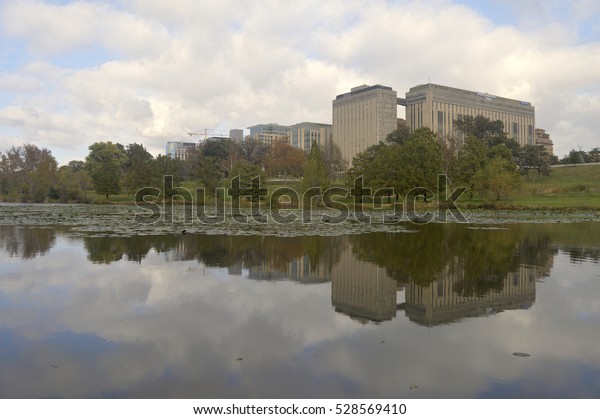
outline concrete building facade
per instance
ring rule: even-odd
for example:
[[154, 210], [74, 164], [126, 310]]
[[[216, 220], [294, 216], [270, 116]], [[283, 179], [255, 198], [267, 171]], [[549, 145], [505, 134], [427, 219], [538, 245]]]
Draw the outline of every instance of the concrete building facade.
[[319, 146], [324, 146], [327, 140], [331, 138], [332, 132], [332, 125], [328, 124], [315, 123], [311, 122], [303, 122], [290, 126], [291, 134], [291, 146], [307, 151], [309, 151], [313, 143], [315, 143]]
[[406, 100], [401, 102], [406, 105], [406, 117], [407, 123], [412, 131], [424, 127], [430, 128], [441, 138], [445, 139], [453, 137], [459, 141], [459, 146], [462, 139], [460, 133], [456, 132], [452, 123], [456, 120], [461, 120], [466, 116], [473, 116], [482, 115], [492, 120], [499, 120], [503, 122], [505, 132], [522, 146], [529, 144], [534, 144], [535, 108], [528, 102], [500, 97], [477, 91], [471, 91], [429, 83], [410, 88], [406, 95]]
[[351, 89], [350, 92], [338, 95], [332, 104], [333, 116], [332, 138], [334, 144], [338, 146], [344, 159], [351, 167], [353, 157], [357, 154], [364, 151], [369, 147], [385, 140], [386, 136], [397, 128], [397, 92], [390, 87], [379, 85], [363, 85]]
[[535, 131], [535, 145], [542, 145], [547, 153], [552, 156], [553, 154], [553, 143], [548, 133], [546, 133], [544, 129], [536, 128]]

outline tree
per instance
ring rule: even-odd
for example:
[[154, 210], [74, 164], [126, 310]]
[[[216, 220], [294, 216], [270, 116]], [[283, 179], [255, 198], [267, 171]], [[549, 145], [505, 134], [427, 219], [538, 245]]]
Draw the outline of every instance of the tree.
[[600, 162], [600, 149], [599, 147], [595, 147], [587, 153], [588, 155], [588, 161], [591, 162]]
[[[253, 202], [258, 202], [260, 197], [260, 188], [264, 183], [263, 171], [259, 166], [247, 162], [239, 161], [234, 165], [230, 175], [230, 183], [231, 187], [230, 192], [233, 196], [241, 196], [242, 193], [246, 196], [250, 195]], [[233, 180], [239, 176], [239, 186], [240, 190], [238, 190], [234, 181]], [[256, 180], [258, 177], [258, 183]]]
[[563, 159], [561, 159], [561, 163], [566, 164], [578, 164], [585, 163], [588, 157], [586, 152], [584, 151], [577, 151], [574, 149], [572, 149], [567, 156], [563, 157]]
[[120, 182], [123, 172], [123, 166], [127, 160], [127, 156], [122, 147], [111, 142], [97, 142], [89, 146], [90, 151], [86, 159], [85, 168], [89, 173], [93, 181], [96, 192], [105, 195], [107, 200], [110, 195], [118, 194], [120, 191]]
[[197, 177], [200, 182], [208, 194], [214, 195], [217, 187], [219, 187], [223, 179], [224, 175], [216, 158], [201, 155], [198, 156], [196, 169]]
[[236, 154], [238, 154], [240, 160], [262, 167], [268, 150], [267, 146], [257, 140], [248, 137], [240, 143]]
[[394, 179], [393, 186], [397, 193], [405, 194], [415, 188], [434, 190], [436, 189], [438, 174], [443, 173], [443, 164], [442, 147], [436, 137], [435, 133], [427, 128], [421, 128], [416, 130], [400, 149], [399, 159], [395, 164], [399, 165], [399, 170], [396, 179]]
[[87, 198], [86, 191], [92, 187], [92, 181], [87, 171], [80, 169], [75, 169], [76, 166], [69, 164], [70, 165], [61, 166], [58, 170], [56, 183], [54, 187], [56, 198], [63, 202], [85, 202]]
[[15, 199], [19, 199], [29, 202], [42, 202], [48, 197], [51, 187], [55, 180], [57, 168], [57, 164], [56, 160], [48, 149], [43, 148], [41, 149], [34, 145], [30, 144], [26, 144], [18, 147], [11, 147], [1, 159], [2, 187], [3, 193], [8, 193], [13, 195]]
[[397, 129], [390, 133], [386, 137], [386, 143], [393, 144], [404, 145], [406, 141], [410, 138], [411, 134], [409, 126], [404, 125], [400, 125]]
[[499, 120], [492, 121], [488, 118], [482, 115], [473, 116], [467, 115], [461, 120], [454, 120], [454, 127], [456, 129], [466, 136], [473, 136], [480, 139], [489, 147], [497, 144], [506, 142], [508, 139], [504, 130], [503, 122]]
[[322, 143], [321, 147], [323, 154], [325, 165], [327, 169], [328, 173], [331, 178], [339, 177], [347, 168], [347, 162], [343, 159], [340, 148], [335, 144], [333, 142], [332, 138], [328, 138]]
[[304, 161], [304, 153], [302, 150], [292, 147], [284, 138], [273, 142], [267, 153], [265, 164], [267, 172], [271, 177], [278, 176], [283, 176], [287, 185], [288, 176], [298, 177], [302, 175], [302, 168]]
[[124, 173], [123, 184], [128, 191], [132, 194], [136, 191], [144, 187], [148, 187], [150, 179], [154, 177], [154, 173], [156, 168], [153, 157], [142, 144], [133, 143], [126, 146], [125, 151], [127, 159], [124, 165]]
[[463, 146], [458, 156], [457, 167], [457, 180], [462, 183], [468, 185], [470, 188], [470, 196], [473, 197], [473, 192], [475, 188], [475, 176], [480, 170], [484, 168], [487, 162], [487, 149], [483, 142], [479, 139], [471, 135], [472, 136], [467, 137]]
[[225, 139], [217, 139], [206, 141], [199, 149], [200, 153], [202, 156], [211, 158], [219, 165], [220, 169], [223, 173], [227, 173], [231, 171], [233, 166], [233, 153], [234, 155], [232, 140], [223, 138]]
[[474, 183], [490, 197], [494, 197], [498, 201], [502, 196], [507, 197], [512, 192], [519, 189], [520, 185], [520, 178], [516, 169], [516, 165], [511, 161], [501, 157], [495, 157], [488, 162], [475, 176]]
[[303, 166], [303, 171], [302, 188], [305, 190], [315, 187], [320, 187], [324, 190], [329, 188], [330, 182], [330, 178], [326, 168], [321, 150], [314, 142], [313, 144], [308, 157]]
[[518, 169], [522, 175], [526, 175], [528, 180], [531, 170], [538, 174], [535, 180], [539, 180], [540, 176], [543, 175], [548, 176], [550, 172], [551, 157], [545, 150], [543, 146], [539, 145], [526, 145], [521, 150], [517, 161]]

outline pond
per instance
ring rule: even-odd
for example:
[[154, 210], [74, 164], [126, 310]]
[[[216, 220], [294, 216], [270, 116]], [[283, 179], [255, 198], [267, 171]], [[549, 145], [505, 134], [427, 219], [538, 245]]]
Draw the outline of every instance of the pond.
[[165, 234], [127, 237], [79, 231], [69, 226], [0, 226], [0, 398], [535, 398], [600, 398], [600, 222], [489, 225], [459, 224], [410, 225], [396, 231], [328, 236], [281, 237], [252, 235]]

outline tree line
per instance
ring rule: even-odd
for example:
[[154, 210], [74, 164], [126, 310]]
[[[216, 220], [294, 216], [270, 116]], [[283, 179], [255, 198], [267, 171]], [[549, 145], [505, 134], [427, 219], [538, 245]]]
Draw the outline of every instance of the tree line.
[[123, 193], [131, 195], [145, 188], [159, 188], [168, 196], [173, 192], [163, 186], [164, 175], [172, 176], [174, 188], [187, 181], [205, 189], [209, 195], [218, 187], [228, 185], [226, 181], [239, 176], [243, 188], [251, 188], [251, 178], [278, 178], [286, 183], [291, 179], [302, 179], [301, 187], [305, 190], [314, 187], [328, 188], [333, 179], [343, 177], [350, 188], [355, 187], [354, 180], [362, 177], [363, 185], [391, 199], [403, 196], [412, 191], [426, 200], [430, 198], [428, 191], [436, 190], [437, 174], [446, 174], [453, 185], [469, 187], [471, 197], [476, 193], [498, 200], [519, 189], [522, 180], [536, 181], [549, 173], [550, 164], [600, 162], [600, 148], [595, 148], [587, 152], [573, 150], [561, 160], [548, 154], [542, 146], [532, 145], [521, 146], [506, 134], [501, 121], [494, 121], [482, 116], [465, 116], [463, 120], [453, 122], [458, 136], [441, 141], [431, 129], [423, 128], [412, 132], [404, 125], [388, 135], [386, 140], [355, 156], [348, 171], [338, 148], [330, 139], [307, 152], [294, 148], [284, 138], [268, 145], [248, 137], [240, 142], [223, 139], [210, 140], [188, 150], [186, 160], [177, 160], [164, 155], [152, 156], [142, 144], [133, 143], [126, 145], [110, 142], [97, 142], [89, 146], [89, 153], [83, 161], [75, 160], [60, 168], [50, 150], [30, 144], [11, 148], [4, 153], [0, 152], [0, 200], [27, 202], [88, 202], [99, 199], [87, 193], [92, 190], [108, 199], [112, 195]]
[[471, 197], [475, 191], [492, 199], [500, 199], [519, 189], [522, 177], [534, 182], [544, 175], [548, 175], [552, 157], [540, 145], [526, 145], [522, 147], [514, 140], [508, 137], [500, 120], [493, 121], [483, 116], [467, 116], [462, 120], [454, 122], [458, 137], [441, 141], [433, 131], [427, 128], [416, 129], [413, 133], [404, 125], [388, 135], [385, 141], [371, 147], [354, 157], [352, 167], [348, 172], [349, 187], [355, 179], [362, 176], [364, 186], [380, 191], [381, 195], [391, 200], [391, 191], [397, 198], [411, 192], [427, 201], [429, 191], [437, 190], [437, 174], [446, 174], [453, 185], [468, 186]]
[[[125, 145], [109, 141], [92, 143], [85, 160], [74, 160], [60, 167], [49, 149], [30, 144], [11, 148], [4, 153], [0, 152], [0, 201], [29, 202], [90, 202], [98, 199], [87, 193], [92, 190], [108, 199], [112, 195], [124, 193], [131, 195], [146, 188], [163, 188], [164, 176], [172, 176], [174, 188], [184, 182], [189, 181], [211, 193], [218, 187], [227, 185], [226, 180], [239, 176], [245, 184], [258, 175], [264, 183], [266, 178], [278, 178], [287, 183], [291, 179], [302, 178], [307, 185], [315, 183], [314, 176], [329, 179], [339, 175], [346, 168], [339, 150], [329, 138], [319, 146], [312, 146], [310, 153], [293, 147], [285, 139], [277, 140], [268, 145], [248, 137], [240, 142], [224, 139], [211, 140], [187, 150], [186, 160], [173, 159], [164, 155], [152, 156], [142, 144], [132, 143]], [[168, 196], [171, 190], [164, 190]]]

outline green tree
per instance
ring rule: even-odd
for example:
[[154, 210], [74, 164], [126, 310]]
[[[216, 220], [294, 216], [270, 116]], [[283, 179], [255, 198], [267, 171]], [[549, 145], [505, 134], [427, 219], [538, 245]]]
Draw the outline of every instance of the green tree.
[[[257, 165], [242, 161], [239, 161], [234, 165], [230, 175], [230, 183], [231, 187], [230, 192], [233, 197], [242, 193], [246, 196], [250, 195], [253, 202], [259, 201], [260, 195], [260, 189], [264, 184], [264, 174], [262, 169]], [[239, 177], [239, 186], [241, 190], [237, 191], [234, 179]], [[256, 180], [258, 177], [258, 183]]]
[[400, 125], [397, 129], [390, 133], [386, 137], [386, 143], [393, 144], [404, 145], [408, 140], [411, 136], [410, 128], [405, 125]]
[[541, 175], [548, 176], [550, 173], [551, 156], [546, 152], [543, 146], [539, 145], [526, 145], [521, 149], [517, 163], [521, 173], [527, 177], [527, 180], [530, 180], [530, 171], [535, 173], [538, 175], [533, 180], [538, 181]]
[[58, 169], [56, 182], [54, 188], [56, 194], [56, 198], [63, 202], [85, 202], [87, 199], [86, 193], [92, 186], [92, 181], [87, 171], [80, 169], [76, 169], [70, 164], [68, 165], [62, 166]]
[[502, 121], [498, 120], [493, 121], [482, 115], [473, 116], [467, 115], [461, 120], [454, 120], [454, 127], [456, 129], [467, 137], [469, 136], [473, 136], [480, 139], [489, 147], [497, 144], [506, 142], [508, 138], [504, 130], [504, 126]]
[[139, 189], [150, 186], [150, 181], [155, 175], [156, 165], [153, 157], [142, 144], [133, 143], [126, 146], [125, 153], [127, 158], [124, 167], [123, 186], [132, 194]]
[[584, 163], [587, 161], [588, 157], [586, 152], [581, 150], [579, 151], [574, 150], [576, 149], [572, 149], [567, 156], [563, 157], [560, 162], [564, 164], [579, 164]]
[[127, 160], [126, 154], [123, 150], [123, 147], [111, 142], [97, 142], [89, 146], [90, 151], [86, 159], [85, 168], [89, 173], [93, 181], [96, 192], [105, 195], [107, 200], [110, 195], [118, 194], [121, 191], [120, 182], [123, 172], [123, 166]]
[[519, 189], [520, 185], [520, 177], [515, 164], [510, 160], [500, 157], [494, 157], [475, 175], [474, 181], [478, 188], [483, 191], [489, 197], [499, 200], [503, 197], [507, 198], [510, 193]]
[[442, 147], [438, 141], [435, 134], [429, 128], [422, 128], [415, 131], [400, 149], [399, 160], [396, 164], [399, 166], [398, 176], [394, 181], [394, 187], [397, 193], [405, 194], [414, 188], [426, 188], [430, 190], [436, 189], [438, 175], [444, 173]]
[[478, 172], [485, 167], [487, 160], [487, 149], [483, 142], [474, 136], [470, 135], [466, 139], [463, 146], [458, 155], [457, 168], [457, 178], [458, 182], [469, 186], [470, 195], [472, 199], [475, 186], [475, 177]]
[[302, 186], [303, 190], [315, 187], [320, 187], [324, 190], [329, 188], [330, 182], [329, 174], [327, 170], [321, 150], [316, 144], [313, 144], [309, 154], [303, 166], [303, 173]]
[[205, 189], [208, 194], [214, 195], [217, 187], [219, 187], [223, 181], [224, 175], [216, 158], [207, 156], [199, 155], [197, 159], [196, 171], [198, 180]]
[[3, 192], [11, 194], [13, 199], [29, 202], [42, 202], [48, 197], [51, 187], [55, 180], [57, 168], [57, 163], [51, 152], [47, 149], [43, 148], [41, 149], [34, 145], [30, 144], [26, 144], [18, 147], [11, 147], [1, 159], [2, 186]]

